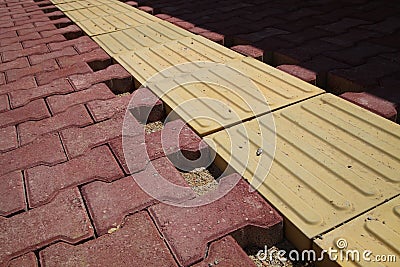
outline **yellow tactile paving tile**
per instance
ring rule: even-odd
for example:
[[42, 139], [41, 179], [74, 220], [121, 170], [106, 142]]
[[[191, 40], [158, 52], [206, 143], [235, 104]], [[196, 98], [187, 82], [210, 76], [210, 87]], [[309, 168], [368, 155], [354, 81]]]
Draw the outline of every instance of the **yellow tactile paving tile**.
[[[95, 19], [101, 17], [123, 13], [134, 12], [138, 12], [138, 10], [126, 4], [118, 2], [114, 2], [107, 4], [103, 4], [96, 6], [81, 9], [67, 10], [69, 11], [62, 10], [69, 18], [75, 22], [91, 19]], [[57, 7], [61, 9], [59, 4]], [[72, 4], [77, 2], [73, 2]]]
[[[131, 24], [131, 27], [125, 27], [129, 29], [114, 32], [93, 37], [93, 38], [109, 55], [114, 56], [127, 52], [134, 52], [149, 47], [155, 46], [159, 44], [192, 36], [195, 36], [189, 32], [177, 27], [170, 23], [162, 21], [153, 22], [144, 17], [138, 16], [141, 14], [132, 14], [133, 16], [130, 14], [122, 14], [114, 17], [126, 24]], [[124, 18], [123, 16], [131, 16], [128, 18]], [[120, 29], [123, 27], [118, 25], [117, 27]], [[108, 23], [111, 20], [106, 19]], [[148, 14], [143, 12], [141, 13]]]
[[219, 65], [210, 65], [210, 68], [203, 68], [189, 74], [146, 83], [146, 86], [162, 99], [166, 105], [187, 122], [201, 136], [217, 131], [253, 117], [262, 115], [270, 111], [318, 94], [324, 91], [256, 60], [245, 58], [241, 60]]
[[107, 4], [114, 4], [116, 3], [111, 0], [98, 0], [100, 1], [94, 0], [79, 0], [81, 1], [68, 2], [60, 3], [56, 4], [57, 8], [58, 8], [62, 11], [69, 11], [88, 8], [102, 5]]
[[[273, 158], [274, 138], [274, 128], [269, 114], [205, 137], [206, 142], [213, 146], [222, 160], [217, 160], [217, 164], [221, 166], [224, 161], [240, 173], [245, 170], [243, 176], [256, 186], [261, 183], [256, 189], [286, 217], [286, 235], [298, 248], [310, 248], [311, 239], [329, 230], [398, 194], [400, 187], [400, 126], [331, 94], [323, 94], [279, 110], [272, 113], [276, 128], [276, 150]], [[270, 162], [273, 157], [272, 165], [269, 172]]]
[[[77, 21], [77, 25], [85, 31], [87, 35], [91, 36], [102, 35], [113, 32], [128, 29], [134, 32], [136, 27], [141, 25], [152, 24], [158, 24], [161, 20], [157, 22], [155, 17], [151, 17], [149, 18], [145, 12], [138, 10], [136, 11], [131, 11], [127, 13], [122, 13], [100, 17], [92, 19]], [[117, 44], [113, 43], [109, 44], [109, 40], [105, 40], [102, 44], [112, 48]], [[138, 36], [132, 36], [131, 39], [136, 39], [134, 38]], [[132, 33], [129, 31], [128, 35]], [[128, 42], [127, 45], [131, 45]], [[117, 41], [120, 39], [115, 39]], [[145, 33], [142, 35], [145, 36]], [[119, 38], [119, 36], [115, 37]]]
[[[322, 236], [321, 238], [314, 241], [314, 249], [319, 252], [323, 250], [336, 250], [332, 255], [332, 260], [336, 259], [335, 262], [344, 267], [365, 266], [399, 266], [400, 258], [400, 197], [396, 197], [349, 222]], [[330, 261], [320, 262], [320, 266], [338, 266]]]
[[[129, 71], [139, 83], [143, 83], [156, 74], [171, 67], [186, 63], [207, 62], [224, 63], [236, 59], [242, 59], [244, 56], [229, 49], [219, 45], [201, 36], [195, 36], [191, 38], [186, 38], [179, 40], [144, 49], [137, 52], [129, 52], [116, 56], [115, 59]], [[194, 64], [192, 69], [186, 70], [189, 72], [195, 70], [198, 65]]]

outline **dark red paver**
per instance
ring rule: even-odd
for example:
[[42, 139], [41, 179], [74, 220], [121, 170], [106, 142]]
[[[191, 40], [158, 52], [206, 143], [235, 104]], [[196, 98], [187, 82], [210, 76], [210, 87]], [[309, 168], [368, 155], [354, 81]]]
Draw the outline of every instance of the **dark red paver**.
[[93, 230], [88, 217], [79, 192], [76, 188], [61, 193], [50, 203], [41, 207], [17, 215], [7, 219], [1, 218], [0, 225], [2, 232], [0, 239], [2, 246], [0, 246], [0, 263], [4, 264], [12, 258], [33, 250], [50, 244], [58, 240], [68, 242], [73, 244], [90, 237], [93, 235]]
[[38, 267], [38, 261], [35, 254], [32, 252], [26, 254], [14, 259], [10, 261], [8, 266], [11, 267]]
[[53, 165], [62, 162], [66, 160], [66, 156], [60, 139], [57, 133], [43, 136], [35, 141], [25, 146], [23, 146], [0, 155], [0, 166], [3, 166], [0, 169], [0, 175], [16, 170], [20, 170], [36, 166], [43, 164], [48, 165]]
[[[155, 160], [149, 163], [144, 171], [134, 174], [132, 179], [130, 176], [111, 183], [95, 182], [89, 184], [82, 188], [82, 192], [87, 203], [97, 234], [102, 235], [106, 233], [112, 228], [119, 227], [123, 222], [124, 217], [130, 214], [143, 209], [160, 201], [176, 201], [178, 202], [196, 197], [194, 192], [190, 189], [181, 175], [167, 158], [163, 157]], [[165, 179], [169, 182], [184, 187], [181, 189], [173, 190], [161, 179]]]
[[1, 135], [0, 144], [0, 152], [6, 152], [10, 150], [14, 149], [18, 147], [18, 143], [16, 127], [14, 126], [10, 126], [6, 127], [0, 128], [0, 137]]
[[85, 264], [95, 266], [100, 264], [103, 266], [136, 266], [140, 267], [145, 266], [177, 266], [173, 258], [148, 215], [144, 212], [140, 212], [127, 218], [122, 228], [109, 235], [104, 235], [94, 240], [75, 246], [63, 243], [57, 243], [47, 248], [40, 252], [40, 258], [41, 266], [52, 266], [56, 265], [69, 266], [77, 266], [84, 262]]
[[[123, 173], [113, 156], [110, 150], [105, 146], [101, 146], [93, 149], [83, 156], [70, 160], [64, 163], [53, 166], [39, 166], [26, 170], [26, 182], [29, 205], [31, 207], [35, 207], [52, 200], [50, 199], [61, 190], [68, 187], [74, 186], [96, 180], [112, 181], [119, 178], [123, 177]], [[100, 169], [98, 163], [101, 162], [102, 166]]]
[[26, 207], [24, 191], [24, 185], [22, 173], [21, 171], [15, 171], [2, 176], [0, 176], [0, 216], [6, 216], [18, 211], [25, 209]]
[[2, 113], [0, 120], [0, 126], [3, 127], [11, 125], [16, 125], [16, 124], [30, 120], [39, 120], [50, 116], [49, 112], [45, 103], [44, 100], [35, 100], [24, 106], [13, 110], [7, 111]]
[[210, 244], [208, 251], [207, 257], [201, 262], [197, 264], [193, 265], [193, 267], [207, 267], [212, 266], [225, 267], [229, 267], [233, 266], [238, 267], [248, 267], [255, 266], [254, 262], [248, 256], [231, 236], [227, 236], [223, 238]]
[[[250, 193], [248, 185], [242, 178], [237, 185], [228, 193], [221, 198], [207, 205], [202, 205], [207, 200], [211, 197], [208, 195], [184, 202], [182, 205], [201, 205], [196, 207], [180, 207], [163, 204], [159, 204], [151, 207], [150, 212], [160, 230], [180, 264], [184, 266], [188, 266], [203, 259], [206, 252], [207, 244], [213, 240], [250, 225], [260, 227], [260, 231], [257, 237], [250, 234], [242, 236], [251, 240], [242, 240], [247, 244], [251, 243], [262, 242], [258, 245], [267, 244], [273, 244], [281, 240], [282, 236], [282, 217], [256, 192]], [[237, 173], [221, 179], [217, 190], [210, 194], [220, 194], [224, 187], [233, 185], [231, 183], [237, 181]]]
[[83, 127], [88, 125], [93, 122], [89, 114], [83, 104], [75, 107], [70, 108], [63, 112], [51, 117], [38, 121], [30, 121], [22, 123], [18, 125], [19, 138], [21, 145], [27, 144], [32, 141], [36, 138], [43, 134], [62, 130], [67, 128], [74, 127]]

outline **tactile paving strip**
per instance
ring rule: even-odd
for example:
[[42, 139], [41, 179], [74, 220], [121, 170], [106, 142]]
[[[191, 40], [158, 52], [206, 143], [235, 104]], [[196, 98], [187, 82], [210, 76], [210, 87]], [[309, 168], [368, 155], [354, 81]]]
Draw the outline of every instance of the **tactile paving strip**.
[[[329, 230], [398, 194], [400, 187], [400, 128], [395, 124], [331, 94], [323, 94], [272, 113], [276, 127], [276, 147], [275, 156], [270, 171], [268, 171], [273, 145], [273, 126], [265, 115], [260, 118], [205, 137], [206, 142], [215, 148], [220, 157], [238, 171], [245, 169], [244, 177], [253, 183], [263, 182], [257, 189], [288, 219], [286, 233], [290, 240], [300, 248], [311, 248], [311, 239]], [[245, 148], [249, 148], [250, 153], [244, 153]], [[257, 153], [260, 148], [264, 149], [262, 153]]]
[[253, 117], [264, 114], [287, 105], [324, 92], [324, 91], [256, 60], [244, 57], [242, 61], [227, 62], [227, 65], [213, 65], [209, 68], [200, 69], [189, 74], [153, 82], [145, 83], [148, 87], [182, 118], [201, 136], [217, 131]]
[[[130, 6], [123, 3], [118, 3], [112, 2], [112, 3], [95, 6], [86, 8], [78, 9], [70, 9], [67, 11], [64, 10], [65, 15], [75, 22], [92, 19], [100, 18], [105, 16], [131, 12], [139, 12], [138, 10]], [[60, 4], [56, 6], [60, 9]], [[77, 2], [73, 2], [72, 4]]]
[[[133, 14], [132, 13], [120, 14], [117, 16], [112, 16], [112, 18], [122, 22], [122, 25], [113, 23], [109, 18], [98, 18], [104, 20], [111, 24], [112, 22], [112, 26], [108, 26], [111, 32], [113, 27], [121, 29], [129, 23], [131, 27], [124, 27], [127, 29], [107, 34], [92, 37], [108, 54], [114, 57], [120, 54], [128, 52], [135, 52], [142, 49], [155, 46], [164, 43], [189, 37], [194, 35], [189, 32], [179, 28], [170, 23], [161, 21], [152, 22], [145, 16], [140, 13], [148, 14], [143, 12]], [[92, 24], [94, 23], [100, 25], [99, 23], [92, 21], [89, 25], [81, 26], [88, 34], [93, 33], [95, 28]], [[88, 22], [82, 20], [82, 24]]]
[[[324, 235], [321, 238], [314, 241], [316, 251], [327, 250], [331, 248], [336, 250], [337, 262], [342, 266], [348, 267], [361, 266], [399, 266], [400, 256], [400, 196], [375, 208], [363, 215]], [[320, 263], [320, 266], [335, 266], [332, 261], [325, 261]], [[353, 259], [350, 251], [357, 251]], [[368, 253], [364, 254], [366, 250], [372, 253]]]
[[61, 11], [69, 11], [83, 9], [99, 6], [106, 4], [114, 4], [116, 3], [111, 0], [79, 0], [81, 1], [66, 2], [62, 3], [58, 3], [57, 6]]
[[[193, 63], [192, 67], [184, 70], [188, 73], [201, 68], [201, 64], [196, 64], [199, 62], [207, 62], [224, 63], [231, 60], [243, 58], [244, 56], [229, 49], [218, 45], [215, 43], [201, 36], [195, 36], [191, 38], [186, 38], [141, 50], [137, 52], [129, 52], [115, 57], [116, 61], [122, 65], [142, 84], [154, 75], [167, 69], [168, 68], [187, 63]], [[161, 75], [167, 75], [165, 73]]]

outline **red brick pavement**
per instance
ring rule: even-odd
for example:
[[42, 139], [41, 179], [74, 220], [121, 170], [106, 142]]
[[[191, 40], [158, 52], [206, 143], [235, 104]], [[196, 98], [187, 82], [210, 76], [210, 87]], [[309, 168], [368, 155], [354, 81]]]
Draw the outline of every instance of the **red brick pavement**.
[[[234, 258], [240, 266], [249, 266], [251, 262], [242, 248], [231, 236], [236, 237], [241, 245], [245, 246], [240, 237], [250, 223], [260, 227], [256, 232], [265, 236], [268, 243], [277, 243], [282, 236], [282, 219], [258, 194], [248, 192], [246, 183], [243, 179], [230, 195], [211, 205], [192, 209], [214, 218], [206, 219], [204, 232], [198, 240], [199, 244], [182, 253], [181, 249], [174, 240], [178, 232], [171, 233], [159, 225], [167, 214], [161, 212], [164, 204], [179, 217], [189, 209], [170, 206], [173, 202], [193, 201], [198, 198], [172, 163], [179, 158], [180, 151], [191, 160], [209, 152], [207, 145], [182, 121], [177, 120], [166, 123], [163, 130], [144, 135], [145, 123], [161, 120], [166, 116], [163, 104], [146, 87], [134, 90], [133, 77], [118, 64], [113, 64], [107, 54], [47, 0], [0, 0], [0, 230], [0, 266], [41, 266], [66, 265], [75, 266], [82, 263], [99, 266], [176, 266], [197, 263], [202, 266], [219, 259], [222, 266], [229, 266]], [[263, 207], [243, 214], [226, 204], [233, 197], [254, 201], [249, 205]], [[129, 106], [128, 116], [131, 124], [123, 137], [122, 126], [125, 113], [133, 95], [134, 100]], [[222, 42], [222, 34], [200, 31]], [[219, 218], [233, 223], [211, 227]], [[179, 192], [169, 188], [170, 183], [181, 186]], [[130, 150], [124, 149], [122, 139], [131, 143]], [[204, 258], [206, 247], [210, 245], [210, 254]], [[201, 223], [192, 217], [188, 224]], [[134, 91], [133, 94], [120, 96], [116, 94]], [[177, 235], [182, 237], [192, 234], [188, 231]], [[151, 8], [142, 8], [149, 12], [157, 12]], [[178, 136], [179, 144], [174, 143], [174, 136]], [[245, 215], [257, 219], [246, 220]], [[192, 238], [196, 239], [198, 234], [194, 232]], [[190, 24], [180, 23], [188, 28]]]
[[[226, 45], [236, 51], [262, 60], [274, 66], [283, 65], [297, 65], [310, 71], [316, 73], [316, 85], [338, 95], [345, 92], [365, 92], [377, 96], [390, 102], [400, 110], [400, 92], [399, 88], [400, 78], [400, 4], [395, 1], [370, 1], [366, 0], [344, 1], [329, 0], [321, 1], [260, 0], [252, 1], [226, 1], [138, 0], [139, 6], [152, 6], [155, 15], [190, 31]], [[378, 104], [373, 109], [378, 109], [386, 103]]]

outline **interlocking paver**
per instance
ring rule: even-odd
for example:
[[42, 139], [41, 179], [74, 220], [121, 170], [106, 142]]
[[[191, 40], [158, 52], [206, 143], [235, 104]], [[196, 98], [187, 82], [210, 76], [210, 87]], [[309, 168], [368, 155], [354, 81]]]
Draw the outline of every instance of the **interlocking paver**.
[[[64, 78], [56, 80], [48, 84], [36, 87], [35, 81], [30, 77], [26, 77], [25, 82], [18, 84], [22, 85], [18, 88], [14, 88], [21, 90], [16, 90], [9, 93], [10, 101], [11, 105], [14, 109], [25, 105], [34, 100], [47, 97], [56, 94], [66, 94], [75, 91], [68, 81]], [[18, 83], [18, 81], [15, 82], [8, 85], [11, 85]], [[20, 80], [21, 82], [24, 78]]]
[[115, 96], [105, 84], [101, 83], [92, 86], [88, 89], [63, 95], [57, 95], [51, 96], [47, 98], [47, 102], [52, 113], [55, 114], [62, 112], [73, 106], [86, 103], [95, 100], [105, 100], [114, 98]]
[[131, 74], [118, 64], [115, 64], [110, 66], [103, 70], [95, 71], [97, 72], [80, 75], [74, 75], [69, 78], [77, 90], [82, 90], [88, 88], [92, 85], [102, 82], [110, 80], [121, 80], [126, 79], [131, 77]]
[[24, 191], [24, 185], [22, 173], [21, 171], [15, 171], [2, 176], [0, 176], [0, 216], [6, 216], [18, 211], [25, 209], [26, 207]]
[[[151, 133], [145, 136], [146, 137], [140, 136], [128, 139], [124, 139], [124, 144], [121, 139], [117, 139], [110, 142], [110, 145], [120, 163], [123, 167], [125, 172], [129, 174], [135, 173], [143, 170], [149, 160], [153, 160], [162, 157], [166, 156], [175, 163], [179, 163], [182, 156], [190, 160], [196, 160], [201, 154], [204, 158], [203, 159], [207, 162], [209, 154], [208, 146], [181, 120], [176, 120], [171, 122], [166, 123], [164, 127], [161, 131]], [[199, 162], [198, 164], [204, 163], [206, 166], [206, 162]], [[129, 161], [125, 162], [127, 158]]]
[[[163, 157], [150, 162], [143, 171], [116, 181], [111, 183], [95, 182], [88, 184], [82, 188], [82, 192], [93, 220], [96, 231], [99, 235], [106, 234], [110, 229], [120, 227], [123, 223], [125, 216], [146, 208], [160, 201], [177, 202], [194, 198], [195, 194], [186, 183], [181, 175], [167, 158]], [[177, 185], [183, 188], [175, 189], [170, 187], [169, 183]]]
[[0, 112], [8, 111], [10, 108], [9, 103], [9, 99], [7, 95], [1, 95], [0, 98]]
[[[74, 46], [78, 51], [80, 53], [89, 51], [99, 47], [96, 43], [91, 40], [90, 37], [86, 36], [82, 36], [80, 37], [75, 39], [69, 40], [67, 40], [63, 42], [52, 42], [48, 44], [48, 48], [49, 47], [51, 51], [55, 51], [60, 50], [66, 47]], [[91, 46], [90, 49], [85, 49], [83, 51], [77, 48], [80, 46], [84, 44], [87, 46]]]
[[2, 137], [0, 140], [0, 152], [4, 152], [17, 148], [18, 146], [17, 132], [15, 126], [10, 126], [6, 127], [0, 128], [0, 134]]
[[76, 64], [80, 62], [92, 63], [91, 67], [94, 69], [103, 69], [103, 65], [108, 65], [111, 61], [110, 57], [105, 51], [100, 48], [98, 48], [98, 49], [72, 56], [66, 55], [61, 56], [63, 57], [58, 58], [58, 62], [62, 68]]
[[4, 52], [11, 51], [21, 50], [22, 49], [22, 45], [19, 43], [12, 43], [12, 44], [5, 46], [0, 46], [0, 52]]
[[109, 235], [105, 235], [98, 238], [76, 246], [72, 246], [64, 243], [59, 243], [51, 246], [40, 252], [40, 260], [42, 266], [51, 266], [61, 264], [64, 266], [76, 266], [84, 262], [90, 265], [98, 265], [100, 261], [102, 265], [109, 266], [113, 265], [120, 266], [128, 265], [137, 267], [158, 265], [168, 267], [177, 265], [165, 244], [159, 236], [157, 229], [153, 224], [149, 216], [144, 211], [127, 217], [123, 227], [117, 231]]
[[[83, 154], [90, 148], [104, 144], [123, 135], [122, 131], [124, 118], [123, 114], [119, 114], [108, 120], [92, 125], [82, 128], [70, 128], [62, 131], [61, 136], [67, 155], [71, 158], [73, 158]], [[144, 133], [143, 126], [139, 124], [133, 116], [129, 116], [130, 112], [126, 114], [126, 119], [130, 121], [130, 130], [127, 130], [125, 134], [129, 136], [136, 136]]]
[[211, 243], [205, 260], [192, 266], [195, 267], [208, 267], [216, 265], [219, 267], [231, 267], [229, 266], [246, 267], [255, 266], [255, 264], [231, 236], [227, 236], [219, 240]]
[[276, 68], [290, 74], [302, 80], [312, 84], [316, 85], [316, 80], [317, 76], [315, 72], [309, 70], [296, 65], [281, 65]]
[[0, 126], [3, 127], [11, 125], [16, 125], [16, 124], [30, 120], [39, 120], [50, 116], [49, 112], [45, 103], [43, 99], [41, 100], [36, 100], [31, 102], [25, 106], [15, 109], [8, 111], [2, 113], [0, 120]]
[[18, 35], [21, 36], [29, 34], [36, 32], [46, 31], [58, 29], [54, 26], [56, 25], [48, 24], [47, 24], [45, 25], [37, 26], [32, 28], [22, 29], [18, 30]]
[[75, 25], [71, 25], [66, 27], [58, 29], [45, 31], [40, 32], [41, 36], [45, 38], [61, 34], [64, 35], [69, 35], [76, 36], [80, 34], [82, 30], [78, 27]]
[[45, 73], [45, 75], [48, 75], [48, 72], [58, 69], [59, 69], [57, 62], [54, 60], [48, 60], [33, 66], [20, 69], [15, 69], [7, 70], [6, 73], [7, 78], [8, 82], [16, 81], [25, 76], [36, 75], [40, 74], [41, 73]]
[[58, 240], [68, 242], [73, 244], [93, 236], [93, 230], [78, 189], [72, 189], [70, 190], [61, 192], [51, 203], [12, 217], [7, 219], [0, 219], [0, 225], [3, 230], [2, 234], [0, 238], [2, 245], [0, 249], [0, 263], [5, 264], [13, 257], [21, 255], [25, 253], [48, 245]]
[[162, 119], [164, 114], [163, 105], [162, 101], [157, 98], [149, 89], [141, 87], [135, 91], [131, 94], [120, 97], [116, 97], [106, 100], [97, 100], [90, 102], [87, 106], [93, 117], [96, 121], [101, 121], [110, 118], [115, 114], [126, 110], [128, 106], [130, 111], [135, 117], [138, 121], [146, 123], [147, 121], [152, 122], [157, 121]]
[[31, 40], [22, 42], [24, 48], [28, 48], [36, 46], [42, 44], [44, 44], [56, 42], [62, 42], [67, 40], [67, 38], [60, 34], [58, 34], [45, 38], [39, 38], [35, 40]]
[[18, 125], [19, 140], [21, 145], [27, 144], [32, 141], [36, 138], [43, 134], [62, 130], [71, 127], [83, 127], [88, 125], [93, 122], [89, 114], [86, 109], [82, 104], [78, 106], [69, 108], [66, 111], [45, 119], [37, 121], [30, 121], [22, 123]]
[[396, 105], [395, 104], [365, 92], [357, 93], [351, 92], [347, 92], [339, 96], [353, 103], [369, 110], [381, 116], [391, 120], [396, 121], [397, 115]]
[[40, 39], [40, 37], [39, 33], [35, 32], [36, 33], [33, 33], [21, 36], [14, 37], [3, 39], [0, 42], [0, 46], [4, 47], [5, 46], [10, 45], [17, 42], [24, 42], [24, 41]]
[[16, 170], [20, 170], [36, 166], [43, 164], [48, 165], [53, 165], [65, 161], [66, 157], [58, 134], [50, 134], [37, 139], [36, 141], [29, 144], [7, 152], [0, 155], [0, 164], [2, 167], [0, 170], [0, 175]]
[[[184, 202], [183, 205], [200, 205], [200, 206], [191, 207], [173, 206], [165, 204], [160, 204], [150, 207], [150, 212], [172, 251], [180, 264], [186, 266], [190, 265], [202, 259], [205, 255], [207, 244], [212, 241], [227, 234], [251, 225], [261, 228], [257, 239], [248, 234], [246, 238], [251, 239], [246, 243], [254, 245], [259, 242], [266, 244], [274, 244], [282, 239], [282, 219], [278, 213], [256, 192], [250, 192], [248, 184], [241, 179], [228, 193], [217, 200], [206, 205], [201, 205], [203, 203], [209, 199], [211, 194], [214, 196], [220, 196], [224, 189], [236, 183], [240, 177], [236, 174], [232, 174], [220, 180], [218, 188], [209, 194], [195, 199]], [[241, 205], [235, 205], [231, 203], [241, 203]]]
[[33, 65], [40, 63], [47, 60], [52, 59], [58, 58], [62, 56], [71, 56], [79, 54], [73, 49], [75, 48], [71, 47], [66, 47], [66, 48], [54, 52], [36, 55], [33, 55], [29, 56], [30, 63]]
[[21, 58], [8, 62], [4, 63], [0, 63], [0, 72], [5, 72], [3, 71], [19, 68], [17, 69], [25, 68], [29, 67], [29, 63], [27, 59], [28, 58]]
[[32, 47], [20, 50], [14, 51], [9, 51], [3, 52], [3, 61], [7, 62], [10, 61], [14, 60], [20, 57], [23, 57], [33, 55], [41, 55], [47, 53], [49, 50], [45, 44], [39, 44], [39, 45]]
[[[50, 201], [57, 193], [63, 189], [96, 180], [101, 180], [110, 182], [116, 179], [123, 177], [123, 173], [111, 152], [105, 145], [88, 151], [85, 155], [73, 159], [64, 163], [53, 166], [39, 166], [26, 170], [26, 182], [29, 205], [31, 207], [36, 207]], [[102, 166], [100, 169], [98, 166], [101, 161]]]
[[62, 78], [66, 78], [67, 76], [71, 76], [82, 74], [90, 73], [93, 71], [92, 70], [87, 63], [83, 62], [78, 62], [78, 63], [71, 66], [68, 66], [64, 68], [58, 69], [57, 69], [36, 75], [36, 78], [38, 85], [42, 85], [47, 84], [57, 79]]
[[8, 266], [11, 267], [18, 267], [25, 266], [34, 267], [38, 267], [38, 261], [35, 254], [33, 252], [29, 252], [29, 253], [23, 255], [10, 261]]

